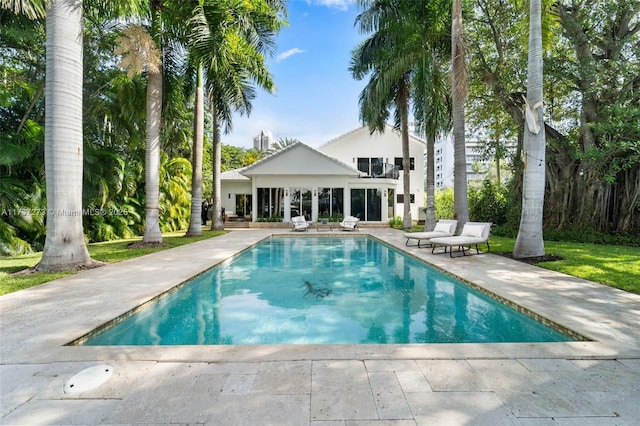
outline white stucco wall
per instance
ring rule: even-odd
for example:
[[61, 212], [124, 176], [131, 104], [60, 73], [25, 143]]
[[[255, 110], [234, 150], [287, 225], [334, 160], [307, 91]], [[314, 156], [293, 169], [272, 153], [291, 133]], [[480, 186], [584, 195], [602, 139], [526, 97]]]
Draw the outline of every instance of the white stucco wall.
[[[351, 196], [354, 189], [375, 189], [376, 193], [365, 192], [367, 206], [370, 195], [381, 196], [381, 212], [366, 207], [362, 220], [386, 222], [394, 216], [401, 216], [403, 212], [403, 203], [397, 203], [397, 194], [403, 193], [403, 180], [401, 171], [399, 179], [363, 177], [357, 169], [357, 157], [380, 158], [392, 167], [396, 158], [402, 158], [402, 150], [400, 134], [389, 127], [385, 133], [370, 135], [368, 129], [361, 128], [333, 140], [317, 149], [301, 144], [294, 145], [237, 172], [222, 180], [222, 204], [228, 212], [235, 210], [235, 194], [253, 194], [252, 207], [252, 220], [257, 220], [258, 212], [257, 188], [282, 188], [284, 196], [284, 220], [289, 222], [291, 215], [291, 192], [297, 188], [309, 189], [312, 193], [312, 221], [318, 220], [319, 211], [318, 193], [320, 188], [344, 188], [344, 214], [351, 214]], [[410, 137], [410, 156], [414, 158], [415, 169], [410, 172], [410, 187], [416, 201], [411, 204], [412, 219], [417, 220], [419, 207], [424, 205], [423, 172], [424, 142], [414, 137]], [[248, 177], [247, 182], [237, 179], [241, 176]]]
[[234, 181], [224, 181], [221, 186], [221, 204], [227, 214], [236, 214], [236, 194], [251, 194], [252, 188], [251, 181], [248, 180], [240, 182]]
[[[388, 125], [384, 134], [375, 133], [371, 135], [366, 127], [361, 128], [341, 136], [319, 147], [318, 150], [357, 169], [357, 157], [382, 158], [385, 163], [394, 164], [394, 157], [402, 157], [401, 135]], [[419, 208], [423, 206], [425, 197], [424, 188], [424, 172], [423, 167], [426, 145], [420, 139], [410, 136], [409, 142], [410, 146], [410, 157], [414, 157], [415, 169], [410, 171], [410, 191], [415, 197], [415, 201], [411, 206], [412, 219], [417, 221]], [[396, 194], [403, 194], [403, 181], [402, 170], [395, 189]], [[403, 204], [395, 202], [395, 216], [402, 216]]]

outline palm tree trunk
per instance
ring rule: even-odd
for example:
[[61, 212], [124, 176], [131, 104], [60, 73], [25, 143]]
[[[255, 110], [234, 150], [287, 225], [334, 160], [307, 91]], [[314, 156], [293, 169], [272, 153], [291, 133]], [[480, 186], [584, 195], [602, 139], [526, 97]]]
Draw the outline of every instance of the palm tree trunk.
[[[146, 98], [146, 138], [145, 161], [145, 229], [142, 242], [162, 243], [162, 236], [159, 224], [159, 199], [160, 191], [159, 187], [160, 177], [160, 141], [162, 112], [163, 82], [162, 78], [163, 60], [160, 56], [160, 63], [156, 70], [148, 69], [148, 76]], [[151, 35], [154, 39], [157, 47], [161, 50], [163, 45], [160, 41], [162, 0], [150, 0], [151, 16]]]
[[427, 165], [426, 188], [426, 218], [424, 226], [424, 231], [430, 231], [434, 229], [436, 223], [435, 210], [435, 176], [434, 163], [435, 131], [431, 130], [428, 130], [429, 134], [427, 136]]
[[[541, 104], [537, 107], [540, 130], [535, 134], [525, 120], [524, 133], [524, 176], [522, 190], [522, 214], [520, 218], [520, 226], [513, 251], [513, 257], [518, 258], [540, 256], [544, 255], [544, 242], [542, 236], [542, 218], [544, 199], [545, 175], [545, 136], [543, 110]], [[527, 66], [527, 99], [532, 108], [536, 108], [536, 104], [542, 101], [542, 84], [543, 80], [542, 67], [542, 47], [541, 0], [531, 0], [529, 16], [529, 58]]]
[[204, 107], [203, 84], [203, 69], [200, 63], [197, 70], [197, 83], [195, 99], [194, 134], [192, 153], [192, 183], [191, 214], [189, 228], [187, 232], [187, 236], [202, 236], [202, 176], [203, 154], [204, 122]]
[[403, 229], [410, 229], [412, 226], [410, 188], [410, 156], [409, 141], [408, 118], [408, 107], [409, 89], [404, 78], [400, 83], [401, 87], [398, 91], [397, 103], [397, 107], [400, 112], [401, 128], [402, 157], [403, 171], [403, 196], [404, 200], [403, 205]]
[[461, 0], [454, 0], [453, 5], [452, 38], [452, 114], [454, 141], [454, 218], [458, 220], [458, 230], [469, 220], [466, 168], [465, 114], [465, 102], [467, 95], [467, 82], [465, 58], [465, 48], [462, 21], [462, 9]]
[[222, 207], [221, 198], [221, 183], [220, 179], [221, 175], [221, 139], [220, 124], [217, 111], [214, 104], [212, 107], [213, 142], [213, 184], [212, 189], [213, 193], [212, 220], [211, 230], [223, 230], [224, 228], [221, 211]]
[[160, 152], [161, 111], [162, 99], [162, 77], [161, 73], [150, 72], [148, 76], [147, 91], [146, 122], [145, 176], [145, 191], [146, 197], [145, 208], [146, 212], [143, 242], [162, 243], [162, 237], [159, 224], [159, 186]]
[[[531, 131], [525, 120], [524, 133], [524, 166], [522, 211], [520, 225], [513, 253], [514, 258], [536, 257], [544, 255], [544, 247], [542, 227], [545, 184], [545, 131], [542, 105], [537, 108], [539, 130], [537, 134]], [[541, 0], [530, 0], [530, 21], [527, 96], [528, 104], [533, 108], [542, 101], [543, 93], [543, 69], [542, 46], [541, 13]]]
[[55, 271], [71, 269], [92, 263], [84, 239], [82, 221], [83, 141], [82, 102], [83, 67], [82, 34], [82, 1], [52, 0], [47, 13], [46, 26], [46, 83], [45, 153], [47, 212], [47, 227], [42, 259], [37, 266], [38, 271]]

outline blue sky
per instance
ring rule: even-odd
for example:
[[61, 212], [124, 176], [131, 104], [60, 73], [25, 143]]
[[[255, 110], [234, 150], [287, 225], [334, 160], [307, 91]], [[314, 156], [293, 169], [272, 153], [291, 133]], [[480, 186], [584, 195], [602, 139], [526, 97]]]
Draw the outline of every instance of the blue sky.
[[252, 138], [262, 130], [272, 132], [275, 139], [285, 138], [296, 138], [309, 145], [316, 147], [333, 138], [361, 126], [358, 117], [358, 95], [367, 82], [353, 80], [348, 70], [351, 50], [364, 38], [354, 26], [354, 21], [360, 9], [349, 0], [289, 0], [287, 4], [289, 26], [284, 28], [277, 37], [277, 52], [267, 62], [278, 89], [275, 96], [258, 89], [250, 117], [234, 116], [232, 133], [223, 136], [223, 143], [245, 148], [253, 148]]

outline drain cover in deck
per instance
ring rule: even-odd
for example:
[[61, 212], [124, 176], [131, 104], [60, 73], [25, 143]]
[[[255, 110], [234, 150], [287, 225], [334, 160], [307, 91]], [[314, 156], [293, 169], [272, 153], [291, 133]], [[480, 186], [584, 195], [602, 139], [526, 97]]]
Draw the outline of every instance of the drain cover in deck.
[[64, 393], [69, 394], [75, 394], [91, 390], [101, 385], [111, 377], [113, 371], [113, 367], [109, 365], [104, 364], [102, 365], [98, 365], [87, 368], [79, 372], [66, 382], [63, 388]]

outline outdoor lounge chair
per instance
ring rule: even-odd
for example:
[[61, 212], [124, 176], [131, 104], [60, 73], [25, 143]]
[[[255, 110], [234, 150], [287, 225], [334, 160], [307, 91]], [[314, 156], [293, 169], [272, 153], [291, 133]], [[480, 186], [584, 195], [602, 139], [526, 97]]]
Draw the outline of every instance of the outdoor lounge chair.
[[425, 232], [421, 232], [405, 233], [404, 235], [407, 240], [405, 245], [409, 247], [409, 241], [413, 239], [413, 240], [417, 240], [418, 244], [417, 245], [420, 249], [421, 245], [421, 241], [426, 240], [426, 245], [431, 247], [431, 243], [429, 240], [432, 238], [453, 236], [455, 233], [458, 221], [456, 220], [439, 220], [436, 224], [435, 228], [431, 231]]
[[339, 224], [341, 230], [349, 231], [353, 231], [356, 230], [358, 225], [359, 219], [355, 217], [351, 216], [345, 216], [344, 218]]
[[436, 246], [444, 246], [444, 253], [447, 253], [447, 247], [451, 257], [453, 257], [453, 247], [458, 247], [458, 251], [462, 251], [464, 257], [475, 244], [476, 252], [479, 254], [478, 244], [486, 243], [487, 247], [487, 251], [490, 251], [489, 242], [488, 243], [490, 230], [492, 223], [470, 222], [466, 222], [460, 235], [448, 237], [431, 238], [429, 242], [433, 245], [432, 253], [435, 253]]
[[293, 226], [293, 231], [307, 231], [309, 227], [309, 224], [304, 217], [305, 216], [296, 216], [291, 218], [291, 222]]

